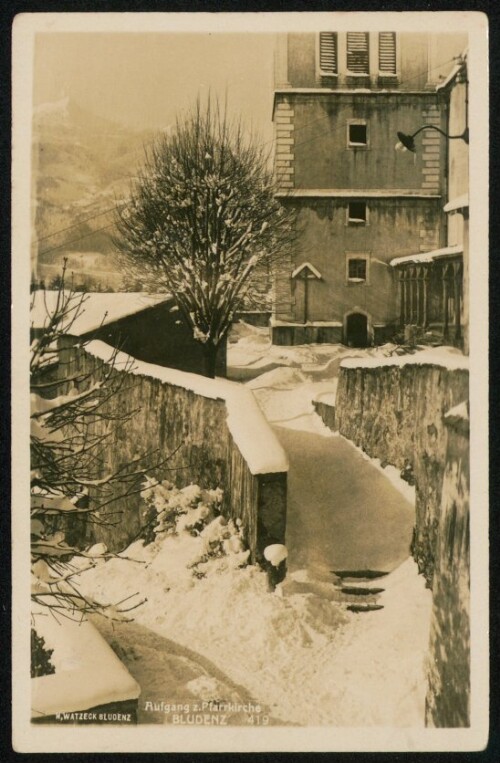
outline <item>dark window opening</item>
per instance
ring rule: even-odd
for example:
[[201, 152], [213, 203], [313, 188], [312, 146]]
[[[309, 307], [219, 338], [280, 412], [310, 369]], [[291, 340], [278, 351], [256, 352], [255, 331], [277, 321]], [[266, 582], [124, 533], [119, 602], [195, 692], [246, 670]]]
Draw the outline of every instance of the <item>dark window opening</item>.
[[366, 281], [366, 268], [367, 264], [365, 259], [359, 259], [353, 258], [348, 261], [348, 279], [356, 281]]
[[359, 74], [369, 74], [369, 40], [368, 33], [358, 32], [347, 32], [347, 68], [350, 73]]
[[351, 223], [366, 224], [367, 220], [367, 207], [365, 202], [350, 202], [348, 208], [348, 221]]
[[367, 146], [367, 124], [349, 124], [349, 145], [360, 145]]

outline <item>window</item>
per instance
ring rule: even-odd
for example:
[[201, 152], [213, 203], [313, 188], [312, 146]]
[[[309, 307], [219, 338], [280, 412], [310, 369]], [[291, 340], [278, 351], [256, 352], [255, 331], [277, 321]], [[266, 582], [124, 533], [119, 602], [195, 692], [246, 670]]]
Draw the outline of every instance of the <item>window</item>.
[[348, 284], [363, 283], [368, 284], [369, 262], [369, 254], [353, 254], [351, 255], [347, 255], [346, 262], [346, 279]]
[[347, 53], [347, 69], [349, 73], [360, 75], [369, 74], [369, 38], [368, 33], [358, 32], [348, 32], [346, 41]]
[[348, 224], [367, 224], [367, 207], [366, 202], [358, 201], [354, 201], [348, 203]]
[[389, 81], [397, 77], [399, 51], [396, 32], [383, 32], [319, 32], [316, 37], [316, 56], [317, 74], [320, 80], [326, 78], [323, 84], [329, 87], [335, 86], [331, 78], [339, 78], [339, 85], [350, 87], [369, 86], [368, 77], [370, 77], [371, 86], [386, 87], [393, 83]]
[[367, 126], [366, 122], [361, 122], [352, 122], [348, 123], [348, 146], [367, 146]]
[[348, 261], [348, 279], [351, 281], [366, 281], [366, 259], [357, 259], [353, 258]]
[[396, 34], [393, 32], [381, 32], [379, 35], [379, 73], [383, 75], [396, 75]]
[[337, 33], [331, 32], [321, 32], [319, 38], [319, 63], [320, 73], [326, 75], [336, 75], [338, 72], [338, 56]]

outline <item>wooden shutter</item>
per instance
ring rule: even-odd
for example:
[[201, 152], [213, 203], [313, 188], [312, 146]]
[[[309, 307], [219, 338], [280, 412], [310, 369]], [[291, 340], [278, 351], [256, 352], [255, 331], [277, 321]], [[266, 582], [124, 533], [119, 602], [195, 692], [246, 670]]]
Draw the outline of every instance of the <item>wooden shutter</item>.
[[320, 72], [328, 74], [338, 74], [337, 33], [331, 32], [320, 32]]
[[379, 72], [383, 74], [387, 74], [396, 75], [396, 34], [393, 32], [383, 32], [379, 34]]
[[369, 74], [369, 42], [368, 33], [358, 32], [347, 32], [347, 68], [350, 73], [365, 74]]

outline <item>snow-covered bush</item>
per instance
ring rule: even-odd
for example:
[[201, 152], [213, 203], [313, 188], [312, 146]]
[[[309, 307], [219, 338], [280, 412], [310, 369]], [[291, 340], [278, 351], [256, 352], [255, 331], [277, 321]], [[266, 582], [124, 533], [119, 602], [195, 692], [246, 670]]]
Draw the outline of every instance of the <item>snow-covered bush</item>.
[[143, 514], [144, 521], [143, 542], [147, 545], [168, 534], [179, 534], [186, 533], [201, 540], [200, 550], [190, 565], [194, 576], [200, 578], [205, 576], [208, 562], [230, 555], [234, 566], [242, 566], [248, 562], [249, 551], [245, 549], [240, 520], [226, 519], [221, 513], [223, 493], [220, 488], [203, 490], [197, 485], [191, 484], [182, 488], [177, 488], [167, 480], [160, 482], [150, 478], [145, 478], [143, 494], [146, 505]]
[[163, 533], [187, 531], [194, 535], [199, 535], [205, 525], [220, 514], [223, 493], [221, 489], [203, 490], [197, 485], [191, 484], [182, 488], [176, 488], [169, 480], [158, 481], [146, 476], [142, 493], [146, 506], [143, 512], [144, 528], [142, 536], [145, 544], [153, 542], [157, 536]]

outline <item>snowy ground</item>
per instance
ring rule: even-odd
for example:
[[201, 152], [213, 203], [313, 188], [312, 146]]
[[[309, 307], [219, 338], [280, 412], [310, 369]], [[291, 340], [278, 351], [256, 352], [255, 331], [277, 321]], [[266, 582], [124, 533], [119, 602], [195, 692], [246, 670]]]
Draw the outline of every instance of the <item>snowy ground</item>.
[[120, 560], [102, 562], [81, 577], [82, 588], [104, 599], [116, 599], [136, 593], [149, 599], [135, 614], [136, 625], [114, 627], [97, 622], [143, 689], [140, 701], [141, 720], [172, 722], [168, 713], [148, 714], [147, 701], [188, 702], [207, 700], [230, 702], [252, 700], [261, 704], [271, 721], [309, 725], [326, 724], [344, 726], [386, 725], [423, 726], [424, 687], [422, 661], [428, 638], [429, 594], [410, 559], [383, 579], [384, 593], [380, 595], [381, 610], [360, 614], [348, 612], [335, 583], [310, 577], [305, 570], [291, 574], [284, 586], [283, 597], [268, 592], [267, 575], [253, 565], [235, 570], [223, 560], [203, 579], [195, 579], [185, 564], [198, 553], [196, 539], [185, 533], [144, 548], [140, 542], [129, 548], [128, 555], [149, 562], [143, 566]]
[[[193, 560], [199, 559], [201, 539], [180, 528], [177, 535], [167, 534], [148, 546], [136, 541], [125, 553], [140, 563], [117, 560], [102, 561], [79, 578], [82, 589], [110, 602], [135, 593], [148, 601], [134, 612], [134, 625], [97, 624], [141, 686], [140, 719], [147, 722], [172, 722], [168, 711], [146, 712], [147, 701], [187, 702], [191, 709], [196, 701], [258, 702], [268, 723], [346, 726], [424, 726], [424, 661], [428, 640], [431, 596], [408, 553], [413, 514], [411, 489], [394, 473], [380, 468], [341, 437], [332, 434], [313, 411], [311, 400], [319, 394], [334, 395], [339, 358], [354, 351], [338, 346], [270, 347], [263, 330], [244, 329], [244, 335], [229, 350], [229, 366], [242, 368], [246, 349], [253, 368], [248, 383], [290, 457], [289, 496], [289, 574], [282, 587], [281, 596], [269, 592], [266, 574], [257, 567], [245, 565], [237, 543], [227, 541], [224, 554], [201, 567], [204, 576], [193, 574]], [[360, 613], [347, 609], [352, 599], [342, 589], [342, 581], [330, 571], [337, 569], [372, 568], [391, 572], [366, 585], [384, 590], [367, 598], [383, 608]], [[253, 379], [256, 363], [265, 368], [270, 358], [277, 365]], [[235, 712], [230, 722], [246, 723], [245, 714]], [[365, 355], [387, 352], [387, 348], [365, 351]]]

